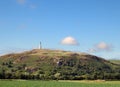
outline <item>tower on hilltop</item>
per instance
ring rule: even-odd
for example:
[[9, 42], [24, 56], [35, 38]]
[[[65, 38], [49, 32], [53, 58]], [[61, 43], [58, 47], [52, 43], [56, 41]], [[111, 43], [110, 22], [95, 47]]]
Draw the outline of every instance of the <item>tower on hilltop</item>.
[[42, 45], [40, 41], [39, 45], [39, 49], [42, 49]]

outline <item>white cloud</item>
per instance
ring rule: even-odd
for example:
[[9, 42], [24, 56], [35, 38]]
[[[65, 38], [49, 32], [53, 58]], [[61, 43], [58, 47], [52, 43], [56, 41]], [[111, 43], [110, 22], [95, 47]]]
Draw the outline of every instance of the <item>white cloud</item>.
[[97, 52], [106, 51], [112, 51], [112, 47], [113, 49], [112, 45], [108, 44], [104, 42], [101, 42], [97, 44], [92, 48], [87, 51], [91, 53]]
[[26, 0], [18, 0], [16, 1], [20, 4], [25, 4], [26, 2]]
[[112, 45], [110, 45], [104, 42], [101, 42], [97, 44], [96, 47], [98, 50], [102, 50], [109, 51], [112, 49]]
[[69, 36], [65, 38], [61, 41], [62, 46], [63, 45], [79, 45], [78, 41], [74, 38], [70, 36]]

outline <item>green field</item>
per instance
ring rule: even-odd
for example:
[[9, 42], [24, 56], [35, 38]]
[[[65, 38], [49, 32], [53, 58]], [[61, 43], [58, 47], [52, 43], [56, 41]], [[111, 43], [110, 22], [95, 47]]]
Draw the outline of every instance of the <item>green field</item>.
[[0, 87], [120, 87], [120, 81], [30, 81], [20, 80], [16, 80], [10, 81], [0, 80]]

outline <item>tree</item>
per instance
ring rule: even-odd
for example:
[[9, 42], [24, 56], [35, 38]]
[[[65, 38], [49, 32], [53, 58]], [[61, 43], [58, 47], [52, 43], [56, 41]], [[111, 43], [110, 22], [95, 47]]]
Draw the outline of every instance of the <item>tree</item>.
[[61, 74], [59, 73], [57, 73], [53, 76], [58, 80], [59, 80]]

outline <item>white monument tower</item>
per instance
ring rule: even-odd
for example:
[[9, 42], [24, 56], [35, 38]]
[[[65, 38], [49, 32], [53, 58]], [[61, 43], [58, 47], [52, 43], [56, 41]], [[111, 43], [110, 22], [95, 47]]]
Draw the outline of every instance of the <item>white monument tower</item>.
[[42, 49], [42, 45], [40, 41], [39, 45], [39, 49]]

